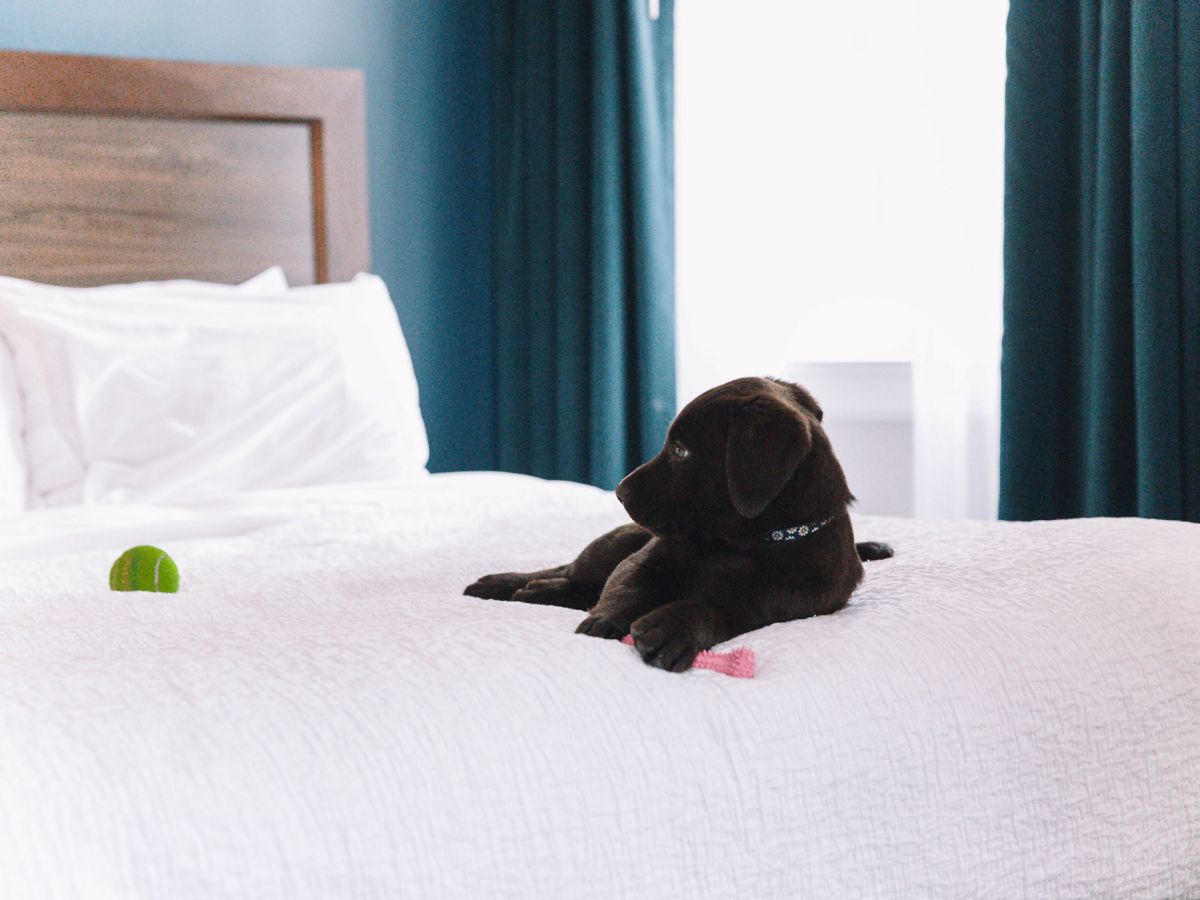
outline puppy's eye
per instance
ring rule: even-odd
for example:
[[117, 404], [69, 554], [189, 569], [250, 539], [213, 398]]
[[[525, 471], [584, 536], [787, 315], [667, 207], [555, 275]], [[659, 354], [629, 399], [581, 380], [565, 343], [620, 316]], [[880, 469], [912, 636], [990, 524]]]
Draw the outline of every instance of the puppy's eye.
[[681, 443], [677, 441], [672, 443], [670, 450], [672, 457], [678, 460], [682, 460], [689, 457], [691, 451]]

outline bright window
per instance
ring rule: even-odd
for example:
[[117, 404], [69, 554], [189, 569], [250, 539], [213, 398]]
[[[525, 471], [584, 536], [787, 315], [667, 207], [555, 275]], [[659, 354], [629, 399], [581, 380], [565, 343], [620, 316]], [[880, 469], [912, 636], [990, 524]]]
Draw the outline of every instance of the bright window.
[[[1008, 4], [1000, 0], [830, 3], [771, 0], [676, 0], [676, 94], [679, 398], [682, 403], [709, 386], [748, 373], [821, 380], [832, 435], [843, 410], [877, 407], [852, 392], [879, 390], [878, 377], [904, 379], [898, 410], [877, 413], [890, 421], [908, 416], [908, 438], [892, 428], [890, 442], [909, 440], [911, 447], [874, 448], [895, 466], [901, 460], [914, 487], [910, 514], [947, 517], [995, 516], [997, 394], [1001, 295], [1004, 24]], [[847, 363], [869, 366], [870, 377], [845, 377]], [[846, 447], [846, 455], [862, 459], [864, 448]], [[871, 503], [851, 480], [867, 512]], [[853, 439], [871, 442], [870, 430]]]

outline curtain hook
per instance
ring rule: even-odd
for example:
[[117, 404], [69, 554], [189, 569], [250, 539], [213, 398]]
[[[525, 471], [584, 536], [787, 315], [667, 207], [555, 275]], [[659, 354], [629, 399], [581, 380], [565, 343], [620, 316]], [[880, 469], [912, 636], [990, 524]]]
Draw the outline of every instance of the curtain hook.
[[661, 0], [648, 0], [648, 16], [651, 21], [658, 21], [660, 14], [660, 4]]

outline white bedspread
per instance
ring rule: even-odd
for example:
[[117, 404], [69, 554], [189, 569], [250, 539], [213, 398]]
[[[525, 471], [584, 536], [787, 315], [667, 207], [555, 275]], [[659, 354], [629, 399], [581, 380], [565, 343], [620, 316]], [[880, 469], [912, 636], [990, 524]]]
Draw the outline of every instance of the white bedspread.
[[[858, 536], [895, 542], [896, 559], [873, 564], [851, 605], [836, 615], [775, 626], [733, 641], [756, 649], [760, 675], [747, 681], [699, 671], [676, 676], [645, 667], [629, 647], [572, 634], [581, 613], [463, 598], [460, 589], [483, 572], [566, 562], [590, 538], [624, 519], [612, 496], [587, 488], [498, 475], [454, 475], [376, 486], [266, 493], [184, 510], [50, 510], [0, 522], [0, 898], [662, 897], [975, 897], [1200, 896], [1200, 525], [1110, 519], [1034, 524], [935, 524], [859, 519]], [[167, 547], [182, 569], [179, 595], [109, 593], [106, 569], [121, 549], [143, 541]]]

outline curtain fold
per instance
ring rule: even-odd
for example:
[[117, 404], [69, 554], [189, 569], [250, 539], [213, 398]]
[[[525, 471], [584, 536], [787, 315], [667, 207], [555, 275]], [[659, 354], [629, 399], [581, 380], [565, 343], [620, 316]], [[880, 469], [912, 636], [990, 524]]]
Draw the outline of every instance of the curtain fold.
[[495, 4], [493, 295], [496, 325], [496, 396], [499, 469], [587, 482], [608, 488], [659, 448], [675, 407], [674, 316], [673, 53], [673, 2], [663, 2], [658, 20], [650, 21], [645, 0], [501, 0]]
[[1005, 167], [1005, 314], [1002, 363], [1001, 518], [1028, 519], [1080, 516], [1139, 516], [1200, 521], [1200, 2], [1095, 2], [1011, 1], [1009, 13]]

